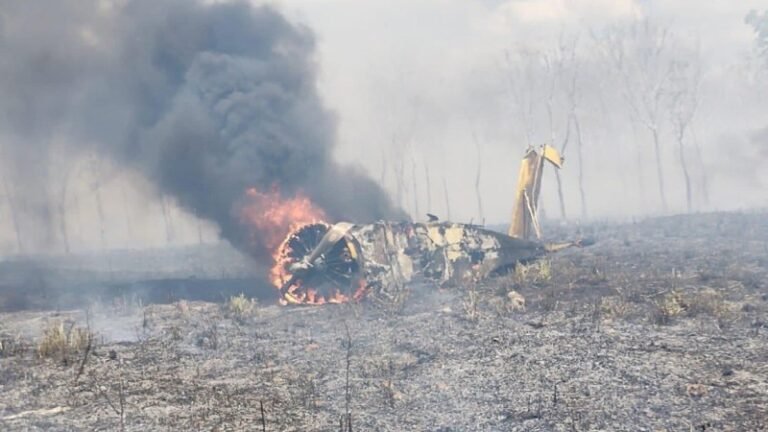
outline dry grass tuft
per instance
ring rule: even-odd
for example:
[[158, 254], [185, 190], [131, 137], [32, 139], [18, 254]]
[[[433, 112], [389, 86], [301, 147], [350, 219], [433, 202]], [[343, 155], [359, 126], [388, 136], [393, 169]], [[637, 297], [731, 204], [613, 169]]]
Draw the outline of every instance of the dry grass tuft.
[[518, 285], [526, 285], [532, 283], [549, 282], [552, 278], [552, 266], [550, 260], [542, 260], [526, 264], [520, 263], [516, 264], [513, 279]]
[[699, 292], [691, 294], [687, 297], [688, 311], [689, 316], [703, 315], [710, 316], [716, 319], [719, 327], [723, 328], [735, 319], [735, 312], [733, 307], [725, 300], [721, 294], [712, 289], [706, 289]]
[[549, 282], [552, 278], [552, 265], [549, 259], [539, 261], [534, 264], [535, 267], [534, 276], [536, 282]]
[[226, 304], [226, 312], [231, 316], [237, 319], [243, 319], [253, 314], [257, 305], [257, 301], [254, 299], [249, 299], [242, 293], [238, 295], [230, 297]]
[[0, 358], [6, 358], [11, 357], [22, 354], [26, 351], [27, 347], [19, 334], [14, 336], [0, 333]]
[[683, 294], [674, 290], [673, 292], [667, 294], [660, 299], [656, 301], [653, 316], [654, 322], [659, 325], [667, 325], [671, 323], [673, 319], [682, 314], [687, 308], [687, 303]]
[[710, 316], [716, 319], [720, 327], [727, 325], [734, 317], [734, 309], [726, 302], [721, 294], [711, 289], [705, 289], [700, 291], [685, 293], [678, 291], [674, 291], [667, 294], [656, 302], [654, 314], [654, 321], [658, 324], [668, 324], [676, 317], [683, 315], [690, 317], [694, 317], [700, 315]]
[[63, 361], [67, 361], [73, 354], [84, 351], [93, 339], [92, 333], [86, 329], [72, 325], [67, 328], [62, 321], [54, 321], [48, 327], [43, 330], [43, 335], [37, 346], [37, 353], [39, 358], [47, 358], [60, 357]]
[[703, 314], [715, 317], [719, 317], [728, 315], [733, 311], [721, 294], [711, 289], [707, 289], [693, 294], [689, 294], [686, 299], [688, 305], [689, 315], [694, 316], [694, 315]]
[[476, 290], [472, 289], [467, 291], [467, 295], [462, 304], [464, 312], [464, 316], [468, 321], [473, 322], [477, 322], [480, 318], [481, 314], [480, 307], [480, 295]]
[[610, 297], [604, 297], [600, 299], [600, 308], [601, 316], [611, 319], [616, 319], [625, 317], [630, 312], [630, 305], [622, 296], [612, 296]]

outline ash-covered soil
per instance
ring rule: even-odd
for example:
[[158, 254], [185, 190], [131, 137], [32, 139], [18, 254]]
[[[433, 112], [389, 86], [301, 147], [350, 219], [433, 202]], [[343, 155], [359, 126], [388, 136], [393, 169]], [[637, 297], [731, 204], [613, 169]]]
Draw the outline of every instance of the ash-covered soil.
[[560, 228], [549, 234], [562, 238], [584, 235], [598, 240], [594, 246], [564, 252], [500, 278], [456, 287], [414, 286], [399, 300], [323, 307], [284, 307], [235, 299], [224, 303], [180, 302], [158, 306], [120, 302], [68, 312], [19, 312], [0, 314], [0, 430], [96, 430], [413, 431], [768, 431], [768, 213], [743, 214], [711, 214], [651, 219], [639, 223]]

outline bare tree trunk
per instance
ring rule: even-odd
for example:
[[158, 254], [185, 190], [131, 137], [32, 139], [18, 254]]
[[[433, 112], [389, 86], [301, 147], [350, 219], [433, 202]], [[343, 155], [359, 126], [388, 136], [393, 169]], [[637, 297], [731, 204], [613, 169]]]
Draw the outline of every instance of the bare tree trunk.
[[97, 213], [99, 218], [100, 224], [100, 232], [101, 248], [106, 257], [109, 277], [111, 281], [114, 275], [112, 260], [112, 255], [107, 252], [107, 246], [105, 230], [105, 217], [101, 197], [100, 191], [100, 187], [98, 183], [94, 189], [94, 196], [96, 201]]
[[425, 159], [423, 162], [425, 173], [426, 194], [427, 204], [427, 211], [432, 213], [431, 202], [431, 186], [429, 168]]
[[[554, 168], [555, 173], [560, 213], [563, 220], [567, 220], [567, 217], [564, 196], [561, 177], [559, 168]], [[563, 142], [561, 146], [560, 153], [564, 156], [569, 139], [570, 135], [570, 116], [567, 124], [566, 131], [566, 135]], [[552, 145], [554, 145], [554, 130], [551, 135], [552, 137]]]
[[447, 220], [451, 220], [451, 212], [450, 208], [449, 195], [448, 191], [447, 182], [445, 177], [443, 177], [443, 186], [445, 203], [446, 213], [446, 218]]
[[582, 135], [578, 119], [574, 114], [574, 125], [576, 133], [576, 137], [578, 169], [578, 185], [580, 197], [582, 219], [586, 219], [588, 216], [588, 212], [585, 193], [584, 182], [583, 150]]
[[679, 157], [682, 172], [684, 176], [686, 191], [686, 195], [687, 211], [689, 214], [692, 210], [692, 202], [691, 183], [684, 150], [684, 131], [682, 130], [677, 133]]
[[58, 205], [59, 230], [64, 244], [64, 250], [66, 254], [70, 254], [70, 248], [68, 232], [67, 219], [66, 203], [67, 195], [67, 188], [68, 180], [69, 179], [65, 178], [61, 194]]
[[700, 178], [699, 180], [702, 193], [703, 202], [704, 206], [708, 206], [709, 202], [709, 196], [708, 181], [706, 169], [704, 165], [703, 158], [700, 146], [696, 135], [695, 130], [692, 125], [691, 130], [691, 134], [697, 162], [699, 166], [700, 174]]
[[165, 195], [161, 195], [161, 204], [166, 234], [166, 244], [169, 245], [171, 244], [173, 239], [173, 235], [169, 210], [166, 197]]
[[414, 158], [411, 159], [412, 168], [411, 172], [412, 176], [412, 186], [414, 206], [414, 216], [418, 219], [421, 215], [419, 207], [418, 196], [417, 182], [416, 169], [416, 163]]
[[196, 227], [197, 228], [198, 242], [199, 245], [203, 245], [204, 241], [203, 242], [202, 222], [199, 216], [198, 215], [197, 211], [195, 211]]
[[77, 231], [78, 235], [82, 235], [82, 209], [80, 206], [80, 202], [78, 196], [78, 194], [74, 194], [72, 198], [75, 211], [76, 233]]
[[382, 153], [380, 178], [379, 182], [382, 187], [385, 187], [386, 176], [387, 164], [387, 159], [384, 150], [382, 150]]
[[99, 220], [100, 239], [102, 251], [106, 251], [107, 245], [106, 247], [105, 224], [105, 220], [103, 208], [100, 191], [100, 187], [98, 185], [94, 190], [94, 196], [96, 203], [97, 213]]
[[655, 159], [656, 166], [659, 191], [662, 206], [662, 210], [665, 214], [667, 211], [667, 203], [665, 191], [665, 187], [661, 155], [660, 145], [658, 131], [656, 127], [652, 127], [651, 130], [653, 136]]
[[[395, 176], [396, 196], [396, 201], [399, 206], [404, 209], [405, 207], [404, 203], [405, 198], [404, 163], [404, 156], [401, 152], [397, 152], [396, 160], [392, 161], [392, 168]], [[393, 149], [396, 142], [393, 135]]]
[[12, 197], [6, 175], [3, 172], [2, 178], [4, 190], [9, 207], [13, 224], [16, 241], [17, 249], [17, 253], [21, 255], [24, 251], [22, 240], [22, 236], [19, 221], [17, 208], [14, 197]]
[[120, 186], [123, 205], [123, 211], [125, 218], [126, 225], [127, 235], [129, 242], [133, 237], [133, 232], [132, 234], [133, 229], [131, 220], [130, 215], [130, 210], [126, 190], [124, 185]]
[[[552, 106], [552, 100], [554, 89], [554, 82], [546, 103], [546, 109], [549, 123], [550, 133], [550, 144], [555, 147], [555, 136]], [[562, 188], [562, 181], [559, 170], [555, 168], [555, 173], [560, 213], [563, 220], [567, 219], [564, 200], [564, 196]], [[566, 132], [566, 137], [561, 147], [560, 153], [564, 155], [565, 149], [567, 145], [568, 137], [568, 132]], [[567, 122], [567, 127], [571, 123]]]
[[563, 220], [567, 219], [564, 201], [564, 197], [562, 185], [562, 181], [560, 173], [560, 170], [555, 167], [553, 167], [555, 173], [557, 188], [557, 192], [558, 196], [560, 213]]
[[475, 138], [475, 142], [477, 151], [477, 168], [475, 180], [475, 186], [479, 217], [481, 221], [485, 220], [482, 202], [482, 197], [480, 185], [481, 180], [482, 166], [482, 154], [480, 145], [473, 132], [473, 137]]
[[56, 211], [58, 219], [58, 230], [62, 241], [65, 254], [71, 253], [69, 237], [69, 227], [67, 219], [69, 211], [68, 200], [68, 195], [70, 179], [77, 166], [65, 164], [61, 173], [60, 184], [59, 195], [56, 201]]
[[396, 201], [401, 208], [403, 208], [403, 193], [401, 177], [401, 171], [394, 167], [393, 168], [395, 174], [396, 184]]
[[401, 207], [405, 209], [406, 205], [407, 193], [405, 183], [405, 177], [404, 156], [399, 162], [399, 167], [396, 171], [397, 175], [397, 190], [398, 202]]
[[643, 156], [642, 149], [645, 147], [638, 144], [638, 130], [635, 121], [631, 121], [632, 135], [632, 143], [635, 150], [636, 166], [636, 174], [640, 199], [641, 208], [646, 208], [646, 193], [644, 177], [645, 168], [643, 165]]

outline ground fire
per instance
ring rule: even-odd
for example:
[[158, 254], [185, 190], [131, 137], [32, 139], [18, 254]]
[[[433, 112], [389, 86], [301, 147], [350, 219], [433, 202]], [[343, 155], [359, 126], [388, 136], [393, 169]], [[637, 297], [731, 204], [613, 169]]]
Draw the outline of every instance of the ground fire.
[[[370, 224], [357, 224], [342, 222], [331, 224], [323, 220], [323, 212], [317, 209], [304, 197], [281, 201], [277, 193], [263, 194], [251, 189], [248, 194], [255, 204], [244, 218], [260, 232], [268, 230], [265, 240], [272, 246], [277, 233], [285, 237], [273, 253], [274, 264], [270, 273], [271, 282], [279, 290], [281, 304], [314, 304], [337, 303], [361, 299], [369, 293], [387, 294], [415, 281], [430, 281], [441, 285], [469, 280], [478, 280], [507, 271], [519, 263], [525, 263], [565, 248], [585, 244], [581, 241], [552, 244], [542, 243], [537, 214], [537, 206], [545, 161], [559, 169], [562, 165], [562, 159], [555, 148], [545, 145], [537, 149], [529, 148], [522, 161], [514, 210], [508, 234], [504, 234], [475, 225], [434, 220], [425, 223], [380, 221]], [[254, 210], [263, 205], [268, 210], [260, 213]]]

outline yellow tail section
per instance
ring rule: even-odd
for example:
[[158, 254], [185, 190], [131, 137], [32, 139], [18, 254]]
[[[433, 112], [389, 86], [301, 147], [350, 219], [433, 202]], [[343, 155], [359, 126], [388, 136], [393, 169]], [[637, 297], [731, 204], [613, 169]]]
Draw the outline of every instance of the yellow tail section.
[[563, 159], [555, 148], [547, 145], [543, 145], [538, 149], [529, 147], [522, 161], [519, 174], [512, 220], [508, 232], [510, 236], [523, 239], [530, 239], [534, 234], [538, 240], [542, 237], [538, 219], [537, 210], [544, 164], [545, 160], [550, 162], [558, 169], [562, 167]]

